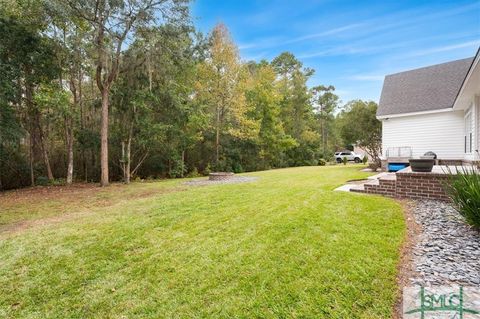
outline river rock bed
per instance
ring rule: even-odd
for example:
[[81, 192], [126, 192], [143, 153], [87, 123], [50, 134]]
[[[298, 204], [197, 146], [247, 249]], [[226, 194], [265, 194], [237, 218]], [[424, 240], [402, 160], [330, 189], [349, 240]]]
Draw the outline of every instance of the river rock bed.
[[413, 249], [413, 267], [414, 273], [410, 281], [412, 285], [453, 285], [476, 286], [480, 285], [480, 232], [467, 224], [462, 216], [448, 203], [444, 202], [423, 200], [416, 203], [412, 213], [417, 223], [421, 226], [422, 230]]

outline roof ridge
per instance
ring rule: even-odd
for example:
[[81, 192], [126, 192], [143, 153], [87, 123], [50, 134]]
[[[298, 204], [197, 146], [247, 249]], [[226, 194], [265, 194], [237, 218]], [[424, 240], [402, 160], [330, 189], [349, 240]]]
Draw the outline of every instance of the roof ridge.
[[457, 63], [461, 61], [469, 60], [471, 59], [472, 60], [476, 57], [474, 56], [470, 57], [455, 60], [439, 63], [435, 64], [407, 70], [389, 74], [388, 74], [384, 77], [400, 74], [417, 71], [421, 70], [426, 69], [437, 67], [448, 64]]

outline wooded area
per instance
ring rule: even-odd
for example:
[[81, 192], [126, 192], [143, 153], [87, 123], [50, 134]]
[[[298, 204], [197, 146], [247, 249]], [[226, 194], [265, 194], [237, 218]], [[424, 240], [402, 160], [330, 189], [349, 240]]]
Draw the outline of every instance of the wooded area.
[[99, 182], [105, 186], [111, 181], [129, 182], [133, 178], [153, 178], [194, 176], [214, 170], [239, 172], [291, 166], [317, 165], [320, 159], [330, 159], [334, 151], [354, 142], [365, 147], [376, 157], [380, 138], [380, 123], [375, 119], [376, 103], [354, 100], [342, 106], [333, 86], [308, 87], [307, 83], [314, 73], [289, 52], [281, 53], [271, 61], [242, 61], [237, 48], [225, 25], [219, 24], [206, 36], [196, 30], [190, 17], [188, 0], [1, 0], [0, 7], [0, 190], [35, 185], [70, 183], [76, 181]]

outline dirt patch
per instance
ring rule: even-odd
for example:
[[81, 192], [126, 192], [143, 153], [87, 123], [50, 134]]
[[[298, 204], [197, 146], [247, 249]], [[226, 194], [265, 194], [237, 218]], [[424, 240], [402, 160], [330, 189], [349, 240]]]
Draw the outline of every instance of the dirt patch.
[[15, 214], [21, 209], [23, 215], [13, 219], [0, 227], [0, 240], [28, 229], [45, 225], [60, 223], [84, 217], [95, 212], [97, 208], [108, 207], [123, 201], [134, 200], [153, 197], [170, 193], [186, 190], [186, 187], [161, 187], [157, 188], [143, 187], [148, 185], [138, 184], [127, 185], [120, 183], [115, 183], [106, 188], [102, 188], [95, 184], [78, 183], [70, 186], [56, 186], [34, 187], [0, 193], [0, 211], [9, 214]]
[[[38, 203], [39, 200], [60, 200], [67, 201], [71, 199], [80, 199], [96, 193], [102, 190], [98, 185], [86, 183], [77, 183], [70, 186], [39, 186], [3, 192], [0, 192], [0, 201], [1, 207], [6, 208], [13, 205], [30, 203]], [[110, 187], [119, 187], [119, 184], [114, 184]]]
[[412, 212], [415, 203], [407, 200], [399, 200], [400, 204], [402, 205], [407, 229], [403, 243], [400, 252], [400, 262], [397, 268], [397, 276], [396, 280], [398, 289], [397, 294], [397, 299], [393, 311], [393, 319], [402, 319], [403, 298], [402, 293], [404, 287], [410, 285], [410, 278], [414, 277], [416, 274], [414, 270], [413, 259], [413, 249], [422, 231], [421, 226], [416, 221]]

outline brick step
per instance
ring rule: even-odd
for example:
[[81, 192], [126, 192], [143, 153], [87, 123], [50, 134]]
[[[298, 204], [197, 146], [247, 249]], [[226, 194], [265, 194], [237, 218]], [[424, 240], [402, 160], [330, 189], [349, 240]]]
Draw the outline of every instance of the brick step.
[[366, 193], [373, 194], [377, 194], [391, 197], [395, 197], [396, 193], [396, 182], [395, 178], [385, 176], [375, 180], [373, 180], [364, 184], [364, 188]]
[[356, 192], [370, 194], [376, 194], [390, 197], [420, 199], [431, 199], [448, 201], [449, 198], [444, 189], [444, 185], [447, 180], [448, 176], [440, 166], [434, 166], [434, 170], [430, 173], [420, 173], [407, 170], [400, 171], [395, 174], [385, 172], [369, 177], [367, 182], [360, 186], [356, 186], [350, 190]]
[[363, 184], [357, 185], [349, 190], [353, 192], [372, 194], [377, 194], [392, 197], [396, 197], [396, 175], [391, 173], [381, 173], [374, 176], [369, 177], [369, 181]]
[[379, 177], [378, 179], [380, 180], [389, 181], [396, 181], [397, 179], [397, 177], [395, 173], [390, 173]]
[[366, 193], [364, 186], [364, 184], [361, 184], [353, 186], [350, 188], [350, 192], [365, 193]]

